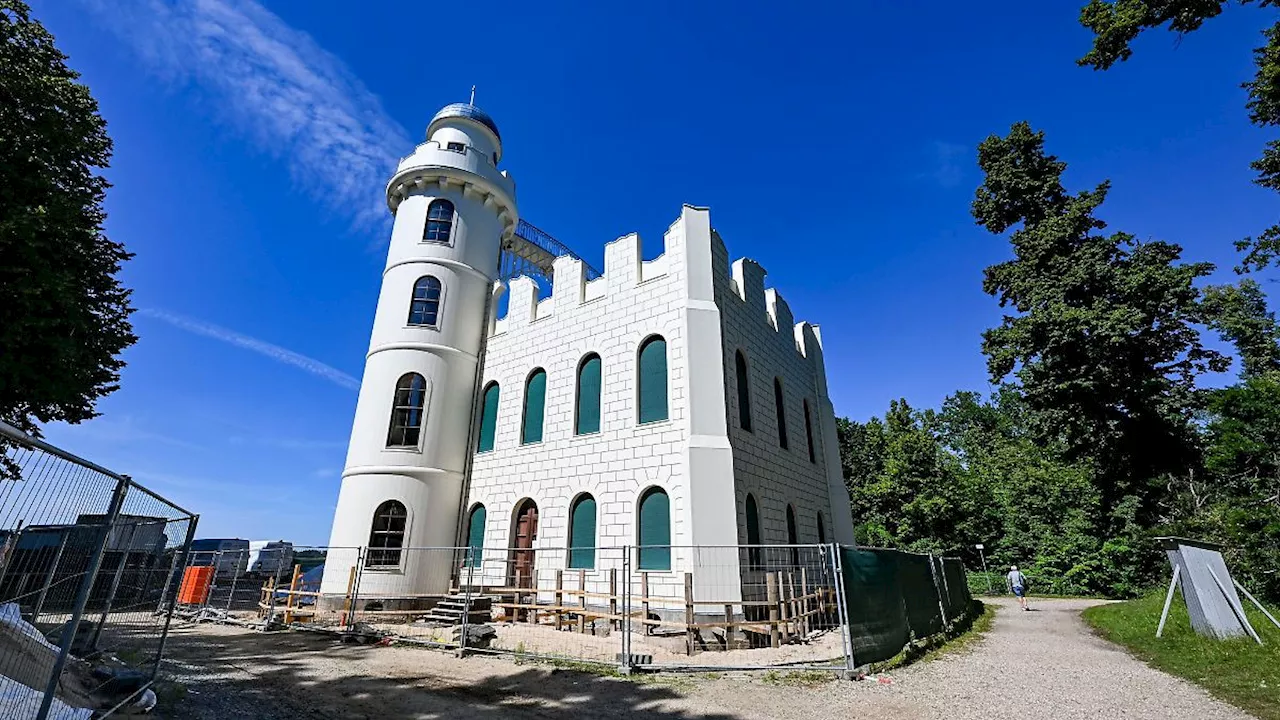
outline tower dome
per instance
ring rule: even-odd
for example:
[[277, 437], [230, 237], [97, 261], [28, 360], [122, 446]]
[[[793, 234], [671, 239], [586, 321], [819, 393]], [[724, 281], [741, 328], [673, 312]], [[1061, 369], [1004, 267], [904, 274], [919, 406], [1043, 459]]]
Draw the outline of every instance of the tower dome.
[[491, 131], [500, 142], [501, 138], [496, 122], [484, 111], [471, 103], [453, 103], [443, 107], [432, 119], [427, 128], [427, 134], [429, 138], [435, 125], [444, 120], [454, 118], [462, 118], [472, 120], [482, 125]]

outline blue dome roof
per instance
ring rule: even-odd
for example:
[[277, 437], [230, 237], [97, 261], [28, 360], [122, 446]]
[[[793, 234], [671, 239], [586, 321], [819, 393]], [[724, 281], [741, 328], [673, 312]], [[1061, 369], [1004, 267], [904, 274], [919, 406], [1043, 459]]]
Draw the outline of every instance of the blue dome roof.
[[438, 121], [450, 118], [466, 118], [479, 123], [491, 130], [500, 141], [501, 137], [497, 126], [493, 119], [485, 112], [476, 106], [468, 103], [452, 103], [444, 107], [434, 115], [428, 127], [428, 135], [431, 127]]

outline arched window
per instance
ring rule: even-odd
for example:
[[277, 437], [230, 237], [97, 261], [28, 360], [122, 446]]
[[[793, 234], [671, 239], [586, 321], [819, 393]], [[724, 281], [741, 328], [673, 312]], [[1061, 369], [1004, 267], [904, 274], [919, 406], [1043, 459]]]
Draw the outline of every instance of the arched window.
[[786, 509], [787, 544], [791, 546], [790, 551], [792, 565], [797, 566], [800, 562], [800, 555], [799, 548], [795, 547], [798, 543], [798, 539], [795, 513], [792, 506], [788, 505]]
[[467, 564], [471, 567], [482, 567], [483, 549], [487, 511], [483, 504], [476, 504], [470, 512], [468, 520], [467, 546], [469, 555]]
[[740, 427], [748, 432], [752, 431], [749, 376], [746, 360], [743, 354], [740, 350], [735, 353], [736, 382], [738, 403], [739, 421]]
[[639, 531], [638, 535], [639, 553], [638, 570], [670, 570], [670, 505], [667, 493], [659, 488], [651, 488], [642, 495], [639, 504]]
[[368, 567], [399, 567], [406, 528], [407, 515], [404, 504], [394, 500], [389, 500], [379, 505], [374, 514], [370, 537], [368, 554], [366, 563]]
[[522, 423], [522, 433], [521, 440], [522, 444], [541, 442], [543, 434], [546, 382], [546, 372], [539, 367], [531, 373], [526, 381]]
[[427, 220], [423, 239], [427, 242], [448, 243], [450, 239], [455, 209], [451, 201], [444, 199], [436, 199], [431, 202], [428, 208]]
[[426, 392], [426, 382], [422, 375], [415, 373], [407, 373], [400, 378], [396, 387], [387, 442], [387, 447], [414, 448], [418, 447], [423, 423]]
[[812, 428], [809, 403], [806, 398], [803, 402], [803, 406], [805, 429], [809, 459], [811, 463], [816, 462], [816, 456]]
[[[746, 541], [749, 546], [759, 546], [761, 542], [759, 516], [757, 505], [753, 496], [749, 493], [746, 497], [745, 510], [747, 535]], [[762, 566], [760, 547], [751, 547], [748, 551], [748, 557], [749, 565], [757, 567]]]
[[428, 275], [417, 280], [414, 286], [408, 321], [408, 325], [437, 327], [441, 295], [441, 283], [436, 277]]
[[783, 391], [780, 380], [777, 378], [774, 379], [774, 388], [779, 444], [782, 449], [788, 449], [788, 444]]
[[574, 501], [570, 511], [569, 552], [569, 569], [593, 569], [595, 557], [596, 517], [596, 502], [590, 494], [583, 494]]
[[644, 341], [640, 347], [638, 361], [638, 395], [639, 399], [638, 422], [645, 423], [666, 420], [668, 416], [668, 393], [666, 341], [660, 336], [652, 336]]
[[485, 389], [483, 395], [477, 445], [477, 452], [493, 451], [496, 431], [496, 418], [498, 409], [500, 389], [498, 383], [492, 382]]
[[817, 525], [818, 539], [820, 544], [826, 544], [826, 540], [825, 527], [822, 514], [818, 513], [816, 517], [817, 521]]
[[601, 423], [601, 358], [594, 353], [586, 356], [581, 362], [578, 369], [575, 417], [575, 434], [579, 435], [599, 432]]

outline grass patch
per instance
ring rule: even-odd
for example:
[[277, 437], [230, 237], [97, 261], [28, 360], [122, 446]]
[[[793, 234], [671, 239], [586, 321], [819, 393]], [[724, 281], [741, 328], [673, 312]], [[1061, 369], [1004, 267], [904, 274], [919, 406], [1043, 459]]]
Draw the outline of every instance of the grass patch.
[[836, 676], [831, 672], [812, 670], [801, 670], [785, 672], [772, 670], [765, 673], [760, 680], [766, 684], [776, 686], [786, 686], [810, 688], [826, 684], [832, 682]]
[[1265, 643], [1261, 647], [1249, 638], [1220, 641], [1199, 636], [1191, 627], [1185, 604], [1180, 594], [1175, 597], [1162, 639], [1154, 637], [1164, 599], [1162, 592], [1134, 600], [1089, 608], [1082, 613], [1085, 621], [1107, 639], [1124, 647], [1135, 656], [1154, 667], [1202, 686], [1213, 695], [1264, 720], [1280, 720], [1280, 631], [1246, 601], [1248, 619]]
[[923, 660], [932, 660], [947, 654], [969, 650], [991, 628], [995, 615], [995, 609], [974, 598], [972, 610], [948, 631], [922, 640], [913, 641], [897, 655], [883, 662], [871, 664], [868, 668], [868, 673], [879, 673], [899, 668]]

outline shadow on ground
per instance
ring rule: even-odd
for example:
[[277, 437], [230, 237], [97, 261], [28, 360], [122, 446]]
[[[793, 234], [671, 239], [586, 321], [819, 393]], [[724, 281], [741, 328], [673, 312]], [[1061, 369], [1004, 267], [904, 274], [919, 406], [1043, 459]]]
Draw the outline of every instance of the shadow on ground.
[[164, 668], [170, 681], [159, 687], [160, 705], [152, 716], [169, 719], [251, 718], [261, 720], [292, 718], [458, 718], [462, 719], [527, 718], [565, 719], [606, 718], [736, 720], [738, 716], [712, 710], [689, 711], [680, 688], [691, 681], [678, 676], [636, 681], [540, 665], [519, 665], [508, 658], [474, 657], [459, 659], [446, 652], [408, 647], [377, 647], [343, 644], [331, 636], [300, 632], [263, 634], [241, 629], [207, 625], [176, 629], [171, 636]]

